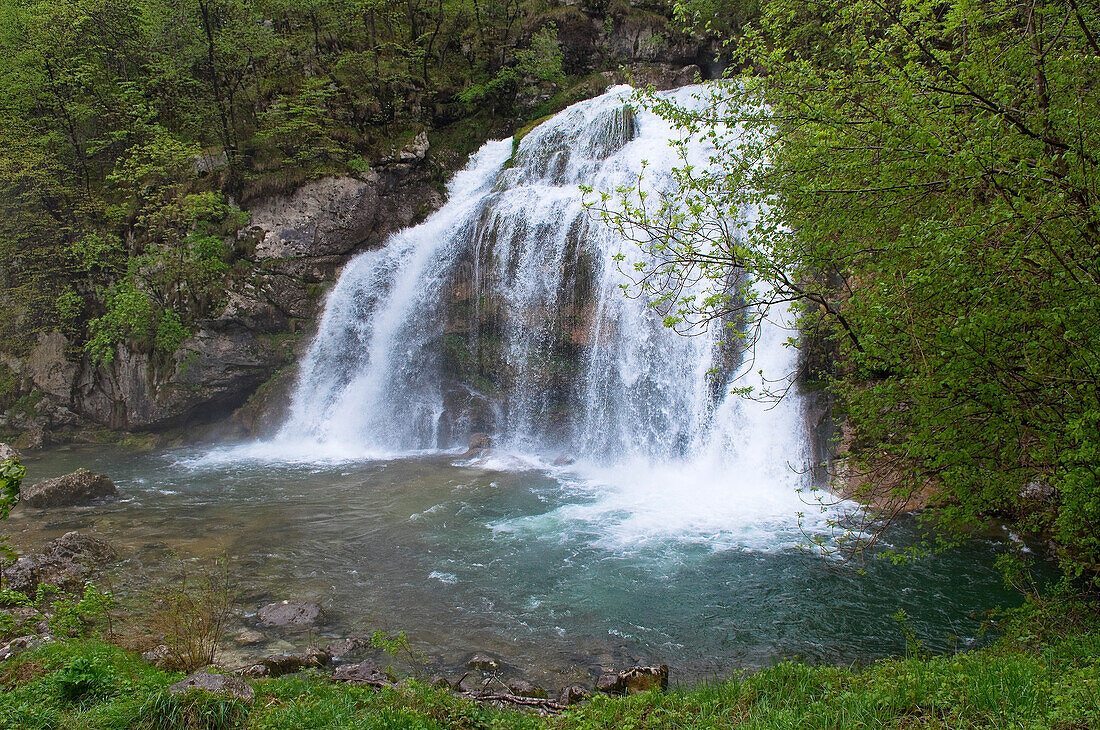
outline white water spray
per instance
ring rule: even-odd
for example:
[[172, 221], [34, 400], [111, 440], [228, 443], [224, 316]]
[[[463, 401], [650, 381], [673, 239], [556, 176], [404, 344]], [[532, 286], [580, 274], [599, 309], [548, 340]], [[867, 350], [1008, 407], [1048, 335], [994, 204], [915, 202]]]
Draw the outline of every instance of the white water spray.
[[[472, 430], [491, 430], [496, 449], [484, 466], [508, 467], [510, 454], [544, 465], [563, 454], [575, 462], [558, 475], [578, 490], [578, 501], [544, 516], [493, 526], [499, 530], [552, 534], [565, 524], [591, 527], [602, 541], [622, 546], [668, 537], [704, 540], [715, 546], [767, 547], [796, 532], [796, 515], [807, 508], [796, 491], [805, 484], [809, 453], [800, 399], [794, 390], [777, 405], [727, 395], [742, 372], [720, 372], [721, 322], [699, 337], [682, 337], [666, 328], [644, 299], [624, 297], [622, 267], [644, 254], [591, 217], [582, 204], [581, 183], [602, 191], [632, 185], [648, 160], [646, 185], [654, 192], [673, 190], [669, 170], [682, 161], [668, 143], [674, 131], [658, 116], [629, 109], [629, 87], [616, 87], [601, 97], [576, 104], [536, 128], [513, 150], [512, 140], [487, 143], [450, 185], [447, 205], [422, 224], [395, 235], [384, 248], [354, 258], [329, 296], [319, 330], [302, 365], [290, 417], [274, 443], [252, 447], [254, 455], [373, 458], [460, 447]], [[773, 383], [793, 376], [797, 357], [781, 312], [778, 321], [766, 322], [747, 368]], [[688, 104], [695, 89], [669, 92]], [[706, 149], [690, 150], [705, 160]]]

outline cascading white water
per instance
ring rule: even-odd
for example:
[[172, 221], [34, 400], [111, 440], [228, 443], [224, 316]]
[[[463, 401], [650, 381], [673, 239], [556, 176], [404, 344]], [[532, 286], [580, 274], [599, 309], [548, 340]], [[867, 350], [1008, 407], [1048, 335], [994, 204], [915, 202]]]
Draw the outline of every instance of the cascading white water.
[[[363, 254], [349, 264], [328, 298], [319, 331], [302, 366], [290, 417], [277, 439], [276, 451], [366, 457], [460, 447], [471, 430], [491, 430], [497, 452], [542, 457], [543, 466], [562, 453], [575, 460], [564, 480], [598, 487], [590, 497], [543, 519], [600, 524], [602, 537], [625, 545], [656, 536], [689, 534], [716, 540], [736, 524], [735, 545], [770, 544], [780, 522], [788, 532], [795, 514], [806, 507], [797, 496], [809, 452], [797, 393], [777, 405], [726, 395], [736, 378], [758, 370], [771, 381], [792, 377], [796, 358], [783, 322], [766, 323], [751, 360], [733, 371], [721, 369], [721, 322], [700, 336], [686, 338], [666, 329], [644, 299], [623, 296], [624, 273], [643, 253], [592, 218], [582, 205], [581, 183], [603, 191], [634, 183], [647, 160], [646, 186], [653, 193], [672, 189], [671, 167], [681, 162], [668, 143], [673, 131], [658, 116], [629, 109], [629, 87], [616, 87], [602, 96], [575, 105], [532, 130], [514, 150], [511, 140], [487, 143], [450, 185], [448, 203], [422, 224], [395, 235], [384, 248]], [[669, 92], [688, 104], [694, 89]], [[501, 524], [498, 530], [523, 530], [525, 525]], [[705, 161], [706, 149], [690, 150]]]

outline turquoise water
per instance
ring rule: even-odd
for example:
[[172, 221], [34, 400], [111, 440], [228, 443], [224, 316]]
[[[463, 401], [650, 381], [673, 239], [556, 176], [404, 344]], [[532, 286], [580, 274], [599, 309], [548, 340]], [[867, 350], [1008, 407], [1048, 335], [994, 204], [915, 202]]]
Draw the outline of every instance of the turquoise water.
[[[329, 613], [319, 632], [332, 636], [401, 630], [441, 668], [458, 667], [473, 650], [495, 653], [522, 673], [548, 683], [584, 680], [603, 669], [638, 662], [668, 662], [675, 681], [691, 681], [794, 656], [845, 665], [903, 651], [904, 645], [894, 614], [903, 608], [926, 647], [941, 652], [969, 646], [978, 638], [981, 611], [1018, 600], [1004, 589], [992, 562], [1005, 545], [991, 538], [973, 539], [964, 548], [904, 565], [873, 559], [856, 566], [822, 558], [797, 549], [792, 526], [765, 525], [758, 535], [743, 539], [677, 528], [643, 540], [624, 530], [629, 501], [605, 505], [597, 486], [542, 467], [465, 465], [446, 453], [381, 461], [279, 465], [204, 459], [195, 451], [139, 453], [99, 447], [52, 452], [27, 459], [29, 481], [85, 467], [111, 475], [120, 489], [120, 501], [87, 507], [41, 511], [18, 509], [7, 526], [19, 549], [32, 549], [70, 529], [89, 529], [109, 539], [127, 559], [112, 578], [121, 593], [140, 594], [171, 554], [188, 557], [230, 556], [244, 626], [262, 603], [278, 599], [317, 599]], [[912, 528], [903, 524], [887, 533], [888, 542], [900, 547], [912, 540]]]

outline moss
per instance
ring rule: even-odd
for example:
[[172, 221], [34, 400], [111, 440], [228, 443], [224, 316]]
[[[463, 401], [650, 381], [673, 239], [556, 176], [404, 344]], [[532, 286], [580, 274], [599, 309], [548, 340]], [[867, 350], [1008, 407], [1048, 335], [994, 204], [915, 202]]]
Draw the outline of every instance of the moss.
[[29, 418], [34, 416], [36, 407], [45, 398], [45, 393], [41, 391], [35, 390], [16, 399], [8, 409], [9, 413]]
[[4, 412], [14, 404], [20, 395], [19, 384], [20, 380], [17, 374], [5, 365], [0, 362], [0, 412]]

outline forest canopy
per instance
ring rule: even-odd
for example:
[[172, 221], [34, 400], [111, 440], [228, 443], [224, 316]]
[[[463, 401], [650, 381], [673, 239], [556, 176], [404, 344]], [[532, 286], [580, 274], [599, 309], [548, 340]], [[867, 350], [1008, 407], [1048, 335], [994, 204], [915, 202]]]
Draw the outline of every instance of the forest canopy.
[[[109, 362], [120, 343], [168, 359], [197, 320], [217, 313], [229, 284], [249, 266], [232, 235], [246, 220], [249, 201], [293, 190], [310, 179], [329, 174], [360, 174], [426, 130], [442, 130], [449, 147], [434, 173], [440, 186], [448, 172], [491, 133], [505, 135], [522, 121], [546, 114], [568, 78], [581, 78], [598, 59], [565, 58], [556, 25], [574, 15], [536, 0], [312, 0], [303, 3], [280, 0], [0, 0], [0, 243], [0, 349], [17, 356], [26, 352], [39, 332], [60, 330], [74, 346], [73, 356]], [[544, 102], [522, 107], [516, 100], [525, 90]]]

